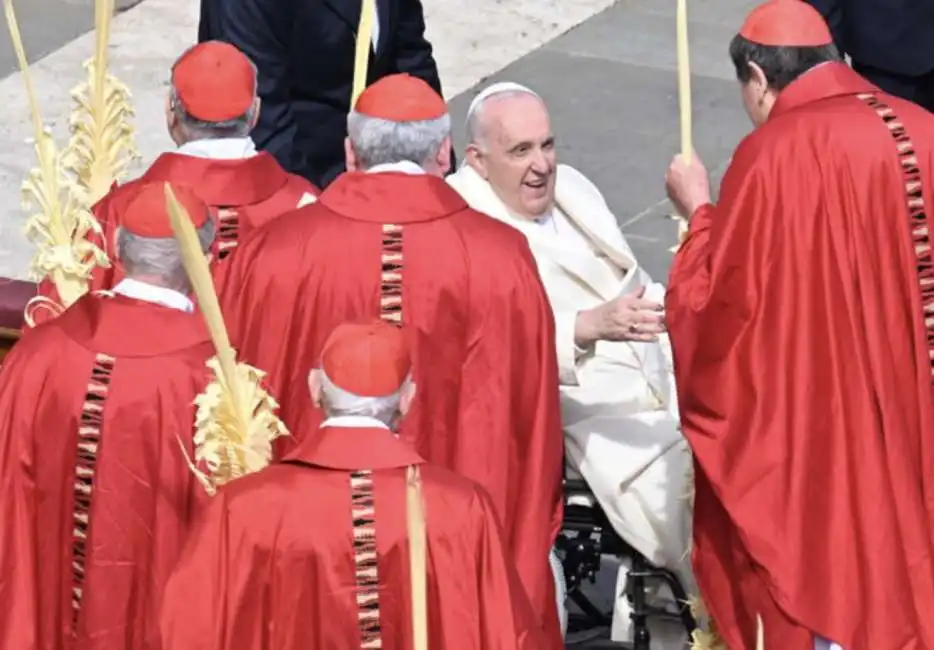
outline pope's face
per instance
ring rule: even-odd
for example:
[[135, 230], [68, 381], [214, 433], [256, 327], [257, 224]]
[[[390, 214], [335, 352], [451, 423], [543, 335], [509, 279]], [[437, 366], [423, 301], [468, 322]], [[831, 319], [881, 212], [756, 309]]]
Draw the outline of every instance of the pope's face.
[[523, 94], [487, 100], [482, 109], [483, 132], [483, 147], [470, 154], [471, 163], [491, 185], [497, 195], [511, 211], [522, 217], [535, 219], [551, 211], [554, 201], [556, 162], [555, 142], [548, 113], [542, 101], [533, 95]]

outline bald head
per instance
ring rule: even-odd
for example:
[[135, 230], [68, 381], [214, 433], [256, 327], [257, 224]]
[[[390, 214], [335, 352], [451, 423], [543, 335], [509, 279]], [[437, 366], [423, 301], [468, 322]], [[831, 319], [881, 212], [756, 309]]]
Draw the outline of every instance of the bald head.
[[518, 217], [536, 219], [548, 213], [553, 207], [556, 160], [553, 135], [548, 112], [543, 100], [533, 91], [517, 84], [507, 83], [493, 85], [479, 94], [468, 111], [467, 124], [468, 147], [466, 161], [480, 176], [489, 182], [493, 190], [511, 212]]

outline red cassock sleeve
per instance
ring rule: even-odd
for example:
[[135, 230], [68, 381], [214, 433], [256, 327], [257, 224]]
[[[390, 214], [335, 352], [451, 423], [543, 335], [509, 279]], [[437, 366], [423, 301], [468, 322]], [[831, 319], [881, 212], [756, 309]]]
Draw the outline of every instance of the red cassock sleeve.
[[[689, 235], [673, 262], [666, 305], [673, 349], [683, 429], [695, 455], [694, 565], [701, 592], [728, 648], [755, 647], [756, 617], [762, 615], [767, 646], [795, 650], [812, 647], [815, 633], [853, 650], [889, 647], [919, 630], [916, 614], [932, 603], [930, 490], [923, 486], [932, 463], [930, 372], [915, 259], [900, 176], [867, 158], [865, 172], [851, 152], [846, 165], [834, 158], [832, 145], [818, 155], [788, 149], [801, 138], [763, 136], [758, 131], [740, 146], [723, 181], [719, 205], [701, 207], [693, 216]], [[852, 188], [871, 179], [889, 201], [867, 206], [865, 194]], [[884, 129], [879, 131], [881, 145], [892, 146]]]
[[39, 617], [36, 608], [39, 598], [37, 555], [39, 531], [35, 525], [36, 493], [23, 465], [29, 455], [23, 446], [31, 443], [24, 434], [32, 420], [31, 403], [23, 399], [17, 399], [17, 386], [11, 385], [7, 378], [21, 375], [21, 365], [28, 362], [27, 355], [21, 354], [15, 347], [4, 361], [0, 377], [0, 411], [7, 420], [0, 428], [0, 531], [0, 645], [2, 649], [37, 650], [39, 641], [35, 624]]
[[213, 499], [190, 536], [189, 541], [165, 590], [160, 622], [164, 650], [277, 650], [266, 645], [264, 630], [275, 618], [276, 613], [268, 610], [267, 585], [274, 571], [269, 558], [263, 558], [258, 546], [252, 543], [245, 528], [231, 521], [226, 494], [222, 489]]
[[[463, 456], [476, 466], [466, 473], [499, 498], [496, 502], [497, 509], [511, 525], [507, 543], [535, 610], [543, 613], [546, 629], [553, 639], [559, 633], [555, 601], [555, 584], [548, 560], [549, 551], [562, 525], [563, 507], [561, 492], [563, 445], [558, 394], [558, 378], [553, 315], [530, 250], [523, 237], [518, 247], [514, 268], [502, 270], [515, 280], [511, 304], [494, 305], [478, 316], [477, 331], [483, 333], [473, 341], [463, 371], [463, 404], [476, 403], [487, 411], [482, 421], [494, 425], [485, 435], [510, 435], [515, 439], [512, 465], [507, 473], [490, 471], [483, 451], [469, 452], [470, 438], [462, 442]], [[498, 392], [496, 399], [476, 400], [477, 385]], [[463, 463], [458, 471], [466, 471]]]
[[508, 553], [503, 538], [502, 529], [491, 500], [482, 490], [478, 492], [474, 529], [477, 535], [474, 548], [477, 565], [477, 575], [481, 631], [479, 636], [483, 648], [526, 650], [543, 650], [556, 647], [549, 644], [547, 636], [543, 634], [540, 623], [533, 610], [512, 562], [507, 559]]

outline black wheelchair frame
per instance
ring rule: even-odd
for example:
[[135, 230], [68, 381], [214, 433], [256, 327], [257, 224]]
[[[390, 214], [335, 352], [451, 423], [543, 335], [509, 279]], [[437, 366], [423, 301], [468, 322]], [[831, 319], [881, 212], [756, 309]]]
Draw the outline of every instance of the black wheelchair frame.
[[[627, 596], [632, 608], [631, 617], [634, 629], [632, 650], [651, 650], [651, 636], [648, 624], [650, 618], [680, 621], [690, 638], [697, 625], [688, 605], [688, 596], [675, 574], [667, 569], [656, 567], [617, 534], [585, 481], [564, 478], [565, 513], [562, 530], [556, 544], [564, 571], [568, 598], [582, 611], [585, 629], [611, 626], [613, 612], [604, 612], [580, 589], [586, 580], [593, 584], [601, 565], [601, 556], [607, 555], [619, 558], [630, 558], [631, 564], [627, 584]], [[678, 604], [676, 611], [649, 605], [646, 598], [646, 591], [651, 581], [660, 581], [667, 585]], [[592, 505], [575, 505], [570, 503], [574, 497], [582, 497]], [[626, 648], [626, 644], [617, 644], [613, 647]]]

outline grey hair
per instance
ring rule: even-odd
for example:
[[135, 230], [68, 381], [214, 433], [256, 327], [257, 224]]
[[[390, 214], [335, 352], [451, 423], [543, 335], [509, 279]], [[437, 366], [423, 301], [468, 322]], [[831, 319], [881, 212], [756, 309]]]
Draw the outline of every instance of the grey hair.
[[402, 395], [411, 382], [408, 378], [397, 392], [387, 396], [373, 397], [355, 395], [335, 385], [323, 371], [319, 370], [322, 398], [322, 406], [327, 417], [352, 416], [362, 416], [374, 418], [389, 426], [393, 424], [399, 412]]
[[503, 100], [516, 97], [525, 96], [535, 97], [541, 101], [541, 97], [532, 90], [521, 87], [511, 87], [483, 97], [472, 106], [467, 115], [465, 127], [468, 144], [472, 144], [482, 148], [486, 134], [482, 119], [485, 106], [492, 100]]
[[[175, 238], [152, 238], [139, 236], [123, 228], [118, 228], [117, 243], [120, 260], [128, 277], [137, 277], [141, 276], [159, 279], [164, 287], [186, 292], [190, 289], [190, 283], [183, 265], [180, 247]], [[206, 223], [196, 230], [201, 249], [206, 255], [210, 250], [216, 235], [216, 224], [211, 218]]]
[[395, 122], [363, 115], [352, 110], [347, 117], [348, 134], [354, 151], [359, 160], [360, 167], [367, 169], [377, 165], [408, 161], [425, 167], [439, 154], [443, 141], [451, 135], [451, 119], [449, 113], [435, 120], [408, 122]]
[[[169, 83], [170, 87], [170, 108], [176, 116], [180, 125], [188, 137], [193, 140], [245, 137], [250, 134], [257, 112], [258, 106], [255, 101], [248, 111], [241, 116], [233, 119], [220, 122], [209, 122], [195, 118], [188, 114], [179, 98], [177, 90], [172, 82], [175, 66], [188, 54], [187, 49], [173, 64]], [[253, 95], [255, 100], [258, 89], [258, 69], [253, 62], [249, 61], [253, 71], [254, 87]]]

